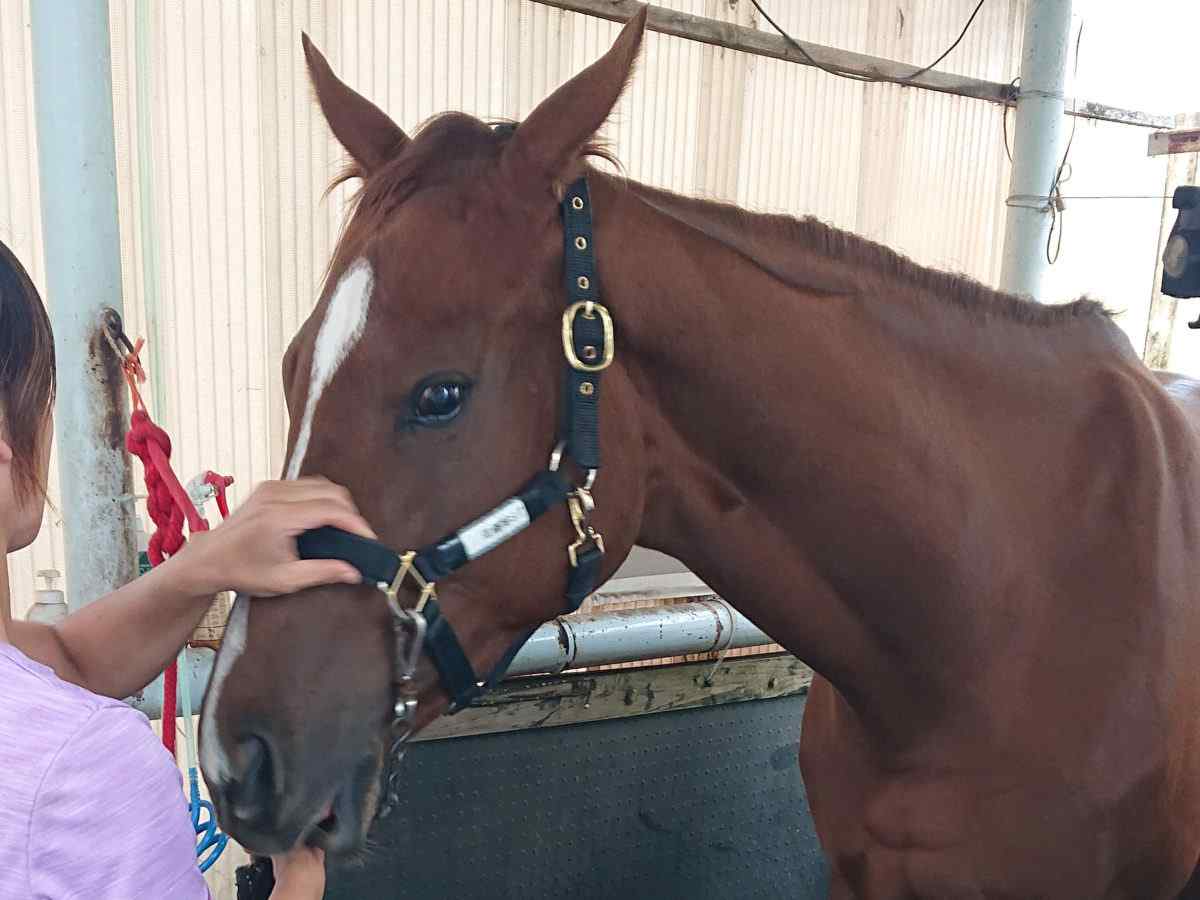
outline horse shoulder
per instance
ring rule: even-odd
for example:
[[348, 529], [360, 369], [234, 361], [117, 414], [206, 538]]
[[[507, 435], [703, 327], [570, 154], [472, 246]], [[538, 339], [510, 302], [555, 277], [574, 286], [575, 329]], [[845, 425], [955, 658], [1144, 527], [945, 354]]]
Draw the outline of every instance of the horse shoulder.
[[1200, 383], [1178, 376], [1152, 372], [1135, 363], [1123, 360], [1093, 368], [1085, 378], [1077, 438], [1081, 456], [1072, 464], [1079, 467], [1079, 477], [1102, 491], [1115, 507], [1108, 511], [1133, 517], [1126, 520], [1143, 531], [1150, 521], [1144, 516], [1160, 514], [1172, 505], [1193, 518], [1200, 515], [1200, 452]]

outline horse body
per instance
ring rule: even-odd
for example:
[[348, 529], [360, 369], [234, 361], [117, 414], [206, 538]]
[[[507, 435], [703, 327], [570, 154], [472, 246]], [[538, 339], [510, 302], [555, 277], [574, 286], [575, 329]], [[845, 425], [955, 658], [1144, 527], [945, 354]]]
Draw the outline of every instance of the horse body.
[[[837, 259], [826, 259], [817, 296], [799, 287], [703, 271], [733, 264], [712, 248], [692, 247], [718, 230], [694, 214], [674, 243], [617, 193], [605, 202], [626, 212], [614, 231], [659, 235], [624, 248], [651, 245], [661, 271], [673, 272], [671, 244], [701, 272], [700, 282], [731, 288], [714, 301], [646, 282], [658, 320], [626, 339], [666, 333], [692, 303], [729, 312], [706, 332], [692, 326], [665, 367], [666, 344], [656, 346], [655, 378], [689, 385], [686, 398], [659, 411], [679, 440], [653, 437], [655, 446], [677, 448], [661, 493], [647, 497], [649, 526], [640, 539], [683, 559], [734, 604], [839, 686], [817, 677], [805, 719], [800, 757], [815, 819], [841, 896], [1172, 897], [1184, 885], [1200, 850], [1196, 763], [1190, 758], [1200, 691], [1189, 649], [1199, 626], [1189, 548], [1197, 532], [1196, 382], [1148, 373], [1111, 321], [1092, 312], [1045, 323], [933, 301], [894, 283], [834, 291]], [[698, 408], [737, 409], [747, 374], [758, 369], [762, 387], [740, 452], [710, 434], [726, 432]], [[732, 514], [693, 500], [696, 470], [725, 473], [723, 494], [741, 501]], [[708, 384], [701, 370], [719, 356], [738, 379]], [[651, 510], [672, 511], [658, 534]], [[650, 204], [670, 214], [672, 202], [657, 193]]]
[[[832, 864], [834, 897], [1174, 897], [1200, 857], [1200, 675], [1189, 654], [1200, 635], [1192, 548], [1200, 531], [1200, 387], [1184, 378], [1152, 375], [1095, 303], [1043, 308], [913, 264], [887, 250], [815, 222], [756, 216], [591, 172], [580, 155], [628, 80], [645, 19], [639, 16], [602, 60], [564, 86], [508, 136], [460, 114], [437, 120], [412, 139], [337, 79], [310, 47], [310, 68], [330, 126], [360, 166], [364, 189], [320, 302], [284, 361], [292, 426], [293, 475], [317, 471], [347, 485], [380, 534], [393, 546], [419, 546], [488, 508], [544, 462], [560, 399], [562, 238], [555, 187], [588, 173], [603, 300], [617, 318], [617, 362], [605, 377], [596, 519], [609, 544], [608, 575], [635, 542], [674, 554], [773, 637], [816, 669], [799, 754], [819, 835]], [[344, 852], [360, 844], [375, 805], [389, 712], [389, 619], [373, 588], [334, 587], [240, 608], [238, 642], [246, 652], [218, 660], [224, 687], [204, 705], [204, 769], [227, 829], [252, 848], [274, 853], [301, 838]], [[568, 521], [547, 519], [439, 587], [439, 601], [477, 672], [491, 668], [516, 634], [560, 612]], [[358, 318], [332, 353], [319, 348], [336, 291], [348, 272], [363, 272]], [[411, 392], [450, 380], [469, 401], [430, 428], [409, 411]], [[448, 701], [427, 660], [419, 672], [421, 726]], [[301, 693], [290, 690], [309, 670], [324, 676]], [[337, 823], [313, 824], [332, 806]]]

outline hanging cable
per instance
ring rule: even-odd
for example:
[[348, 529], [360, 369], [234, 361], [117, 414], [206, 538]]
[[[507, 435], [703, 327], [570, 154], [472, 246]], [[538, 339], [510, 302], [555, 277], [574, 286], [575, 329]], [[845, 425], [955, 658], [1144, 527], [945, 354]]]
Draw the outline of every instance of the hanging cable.
[[[1007, 158], [1010, 164], [1013, 162], [1012, 150], [1009, 142], [1008, 121], [1009, 105], [1003, 106], [1003, 118], [1002, 116], [1004, 146]], [[1016, 94], [1020, 81], [1019, 76], [1010, 81], [1010, 87]]]
[[[1056, 264], [1061, 252], [1065, 222], [1065, 200], [1061, 191], [1061, 186], [1071, 179], [1072, 170], [1068, 161], [1076, 131], [1078, 119], [1076, 115], [1077, 100], [1073, 96], [1071, 114], [1072, 126], [1062, 160], [1057, 170], [1048, 195], [1051, 224], [1046, 246], [1046, 259], [1050, 265]], [[1075, 43], [1075, 57], [1073, 69], [1073, 81], [1077, 81], [1082, 34], [1085, 22], [1081, 20]]]
[[979, 1], [955, 41], [931, 63], [902, 78], [892, 79], [850, 72], [823, 64], [813, 57], [802, 44], [785, 31], [767, 12], [758, 0], [750, 0], [751, 4], [779, 35], [801, 54], [807, 63], [832, 75], [855, 81], [870, 83], [885, 83], [912, 84], [917, 79], [931, 70], [949, 56], [959, 45], [965, 37], [986, 1]]

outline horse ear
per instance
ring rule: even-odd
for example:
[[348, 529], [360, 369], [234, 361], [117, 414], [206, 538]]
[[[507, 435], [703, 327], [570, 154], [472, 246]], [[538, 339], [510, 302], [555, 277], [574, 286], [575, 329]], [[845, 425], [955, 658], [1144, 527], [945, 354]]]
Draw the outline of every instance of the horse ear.
[[574, 161], [584, 144], [593, 137], [608, 117], [631, 77], [642, 42], [649, 8], [644, 5], [641, 10], [631, 17], [608, 52], [597, 61], [560, 87], [533, 110], [517, 129], [505, 150], [502, 165], [507, 176], [521, 180], [532, 176], [544, 184], [556, 182]]
[[349, 87], [336, 76], [325, 58], [312, 42], [306, 33], [302, 33], [302, 42], [311, 81], [315, 90], [320, 108], [335, 137], [359, 166], [363, 175], [369, 175], [398, 154], [409, 139], [402, 129], [375, 105]]

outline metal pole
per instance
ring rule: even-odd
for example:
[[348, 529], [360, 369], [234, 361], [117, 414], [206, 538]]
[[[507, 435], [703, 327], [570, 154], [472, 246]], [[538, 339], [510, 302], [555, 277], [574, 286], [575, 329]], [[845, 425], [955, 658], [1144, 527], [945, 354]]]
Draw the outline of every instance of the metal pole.
[[1049, 195], [1059, 164], [1065, 105], [1064, 87], [1071, 18], [1071, 0], [1029, 0], [1025, 19], [1019, 93], [1016, 107], [1013, 157], [1002, 263], [1001, 290], [1041, 300], [1042, 278], [1047, 268], [1046, 247], [1052, 220]]
[[110, 57], [108, 0], [31, 0], [32, 48], [47, 293], [56, 335], [58, 386], [56, 431], [71, 606], [77, 609], [134, 578], [136, 561], [129, 461], [122, 442], [126, 424], [124, 387], [117, 359], [108, 346], [101, 327], [101, 311], [107, 306], [121, 312], [121, 275]]
[[556, 674], [568, 669], [726, 650], [771, 643], [771, 639], [742, 615], [720, 601], [697, 601], [677, 605], [562, 617], [540, 627], [517, 655], [507, 672], [511, 676], [545, 673]]
[[[718, 600], [703, 600], [667, 606], [561, 617], [540, 627], [521, 650], [508, 671], [509, 676], [543, 673], [555, 674], [570, 669], [742, 648], [770, 644], [773, 640], [737, 611]], [[185, 668], [193, 697], [199, 697], [207, 687], [215, 655], [208, 649], [188, 650], [190, 664]], [[161, 718], [162, 689], [147, 689], [128, 701], [152, 719]]]

